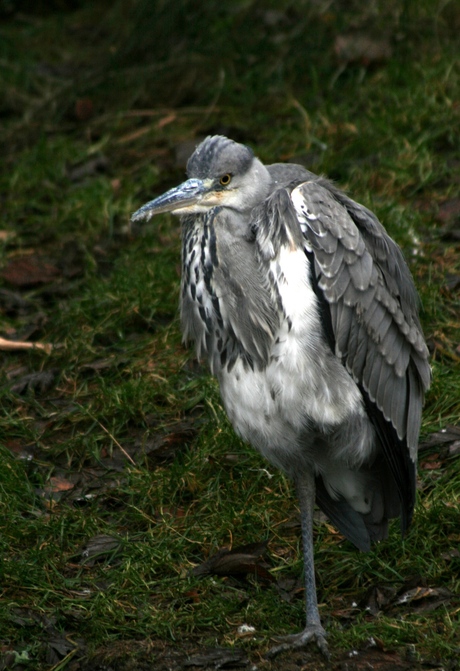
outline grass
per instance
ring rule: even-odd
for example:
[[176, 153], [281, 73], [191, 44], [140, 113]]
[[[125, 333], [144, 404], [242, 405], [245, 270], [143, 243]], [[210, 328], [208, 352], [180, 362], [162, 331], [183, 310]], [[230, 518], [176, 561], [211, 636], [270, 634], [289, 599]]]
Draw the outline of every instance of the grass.
[[[460, 414], [458, 255], [458, 163], [459, 68], [455, 28], [460, 18], [452, 3], [403, 3], [376, 3], [374, 15], [354, 5], [299, 16], [291, 3], [284, 3], [280, 27], [258, 28], [260, 16], [249, 2], [212, 24], [216, 46], [200, 44], [199, 36], [186, 32], [179, 64], [191, 53], [190, 72], [198, 61], [204, 77], [183, 82], [169, 100], [173, 64], [165, 57], [162, 71], [149, 69], [128, 39], [144, 9], [127, 3], [80, 7], [69, 13], [14, 14], [2, 26], [2, 144], [6, 147], [0, 174], [3, 218], [1, 228], [1, 336], [55, 344], [50, 354], [37, 350], [1, 353], [0, 484], [2, 587], [0, 594], [1, 668], [62, 669], [97, 668], [97, 659], [111, 659], [115, 668], [123, 668], [123, 659], [149, 660], [148, 645], [197, 646], [245, 646], [252, 656], [266, 649], [271, 635], [298, 630], [303, 620], [302, 594], [282, 599], [275, 587], [260, 580], [192, 576], [191, 569], [222, 547], [268, 540], [272, 573], [279, 582], [302, 574], [296, 502], [288, 482], [235, 437], [220, 405], [217, 385], [182, 347], [177, 316], [180, 244], [177, 222], [167, 215], [139, 231], [129, 229], [129, 216], [140, 204], [183, 178], [183, 167], [175, 162], [174, 148], [188, 138], [221, 130], [251, 144], [263, 160], [306, 160], [313, 171], [327, 174], [379, 215], [406, 254], [423, 302], [422, 322], [433, 356], [433, 381], [424, 412], [423, 436], [458, 422]], [[316, 560], [321, 610], [335, 660], [374, 637], [381, 648], [401, 654], [414, 645], [420, 662], [434, 661], [454, 669], [458, 648], [458, 567], [459, 461], [442, 448], [432, 447], [429, 463], [424, 452], [419, 471], [419, 501], [413, 526], [402, 543], [395, 523], [388, 540], [366, 554], [356, 553], [327, 523], [316, 524]], [[369, 69], [357, 62], [339, 72], [331, 48], [335, 36], [351, 25], [371, 35], [382, 20], [393, 39], [393, 57]], [[11, 283], [11, 269], [18, 260], [36, 260], [42, 277], [28, 284]], [[226, 35], [243, 37], [254, 32], [252, 54], [238, 47], [234, 62], [221, 46]], [[395, 592], [431, 588], [431, 594], [397, 605]], [[77, 178], [72, 171], [103, 155], [106, 166]], [[388, 597], [375, 616], [366, 607], [375, 592]], [[256, 638], [241, 639], [237, 628], [245, 622], [256, 627]], [[91, 99], [89, 117], [79, 117], [77, 100]], [[443, 214], [446, 201], [455, 204], [451, 220]], [[56, 269], [50, 280], [45, 277], [44, 263]]]

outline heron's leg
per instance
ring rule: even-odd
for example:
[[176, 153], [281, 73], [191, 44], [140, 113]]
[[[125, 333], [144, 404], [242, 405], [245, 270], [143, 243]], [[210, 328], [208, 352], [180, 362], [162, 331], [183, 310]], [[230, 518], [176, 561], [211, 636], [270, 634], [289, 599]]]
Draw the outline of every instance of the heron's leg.
[[321, 624], [318, 608], [316, 586], [314, 563], [313, 528], [313, 518], [315, 499], [315, 482], [313, 473], [309, 472], [295, 483], [300, 506], [302, 538], [304, 561], [305, 585], [306, 615], [306, 624], [321, 628], [322, 636], [326, 636]]
[[316, 641], [317, 646], [328, 659], [329, 655], [326, 639], [326, 633], [321, 624], [318, 608], [314, 564], [313, 529], [313, 514], [315, 499], [315, 484], [313, 472], [304, 473], [295, 481], [300, 507], [304, 563], [305, 583], [306, 625], [302, 632], [282, 638], [283, 643], [270, 649], [266, 655], [269, 659], [282, 652], [304, 647], [312, 641]]

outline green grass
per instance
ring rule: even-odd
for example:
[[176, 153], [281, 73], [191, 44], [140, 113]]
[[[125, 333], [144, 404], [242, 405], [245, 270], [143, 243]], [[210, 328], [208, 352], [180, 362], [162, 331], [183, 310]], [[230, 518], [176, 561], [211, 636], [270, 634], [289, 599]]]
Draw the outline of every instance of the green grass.
[[[1, 553], [0, 642], [5, 659], [19, 659], [30, 669], [72, 668], [81, 655], [146, 657], [144, 641], [175, 641], [174, 645], [238, 645], [256, 651], [267, 649], [270, 635], [298, 630], [303, 620], [302, 594], [284, 602], [275, 587], [254, 579], [194, 578], [189, 571], [224, 545], [235, 546], [268, 539], [273, 574], [278, 580], [302, 574], [294, 495], [287, 480], [236, 438], [220, 405], [217, 385], [181, 346], [178, 317], [180, 239], [177, 220], [166, 216], [139, 230], [129, 229], [129, 214], [155, 194], [183, 179], [183, 168], [175, 163], [174, 148], [184, 139], [221, 130], [251, 144], [263, 160], [307, 160], [311, 169], [328, 175], [376, 212], [405, 252], [423, 302], [422, 321], [433, 355], [433, 381], [424, 412], [423, 435], [457, 422], [460, 415], [460, 299], [447, 282], [460, 276], [459, 247], [437, 213], [444, 202], [459, 197], [459, 66], [455, 28], [460, 20], [453, 3], [390, 3], [377, 3], [374, 14], [360, 11], [359, 4], [301, 15], [286, 1], [287, 23], [265, 31], [251, 2], [211, 22], [214, 41], [203, 45], [191, 26], [178, 61], [202, 68], [203, 78], [184, 78], [180, 94], [172, 95], [174, 65], [165, 58], [163, 70], [149, 68], [129, 41], [138, 19], [132, 4], [85, 6], [66, 14], [15, 15], [1, 26], [2, 144], [5, 150], [0, 171], [2, 210], [0, 262], [3, 269], [20, 257], [42, 259], [58, 268], [55, 280], [23, 287], [1, 280], [1, 296], [0, 335], [55, 344], [50, 355], [38, 350], [1, 353], [0, 482]], [[459, 593], [459, 460], [433, 447], [437, 468], [419, 470], [419, 501], [413, 525], [403, 543], [395, 523], [387, 540], [365, 555], [357, 552], [326, 523], [316, 525], [316, 559], [320, 608], [337, 660], [372, 637], [403, 654], [413, 644], [421, 660], [451, 662], [459, 649], [458, 599], [448, 598], [433, 611], [394, 603], [374, 617], [361, 606], [371, 588], [394, 591], [410, 584]], [[349, 65], [340, 75], [331, 50], [336, 33], [346, 32], [351, 22], [369, 35], [383, 20], [393, 39], [393, 58], [376, 68]], [[46, 389], [10, 390], [25, 374], [53, 371], [53, 381]], [[107, 169], [72, 182], [71, 168], [104, 154]], [[99, 534], [115, 538], [96, 560], [84, 559], [83, 550]], [[49, 657], [50, 639], [78, 641], [80, 653]], [[75, 118], [75, 102], [84, 96], [92, 99], [94, 114], [87, 120]], [[236, 629], [245, 622], [256, 627], [256, 638], [240, 640]], [[234, 41], [253, 33], [250, 54]], [[235, 58], [221, 45], [227, 34], [234, 42]], [[288, 35], [290, 42], [265, 40], [281, 31]], [[227, 72], [224, 81], [215, 74], [221, 67]], [[194, 430], [184, 438], [184, 421]]]

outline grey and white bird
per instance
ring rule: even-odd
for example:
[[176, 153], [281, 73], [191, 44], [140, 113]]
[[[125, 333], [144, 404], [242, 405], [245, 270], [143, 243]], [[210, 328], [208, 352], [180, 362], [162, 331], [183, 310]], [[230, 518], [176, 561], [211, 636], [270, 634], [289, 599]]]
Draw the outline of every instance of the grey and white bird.
[[399, 248], [373, 213], [347, 196], [326, 179], [294, 164], [263, 165], [248, 147], [221, 136], [211, 136], [199, 145], [187, 163], [188, 180], [140, 208], [132, 217], [133, 221], [145, 220], [166, 211], [180, 216], [182, 237], [181, 323], [185, 342], [194, 341], [198, 357], [205, 357], [219, 382], [223, 405], [236, 432], [294, 481], [300, 504], [306, 590], [306, 628], [272, 649], [271, 654], [303, 646], [314, 639], [325, 655], [328, 648], [318, 612], [313, 553], [312, 518], [315, 501], [346, 538], [362, 551], [387, 536], [389, 518], [400, 517], [402, 534], [411, 522], [415, 502], [417, 449], [423, 399], [431, 378], [427, 349], [418, 317], [418, 298], [411, 275]]

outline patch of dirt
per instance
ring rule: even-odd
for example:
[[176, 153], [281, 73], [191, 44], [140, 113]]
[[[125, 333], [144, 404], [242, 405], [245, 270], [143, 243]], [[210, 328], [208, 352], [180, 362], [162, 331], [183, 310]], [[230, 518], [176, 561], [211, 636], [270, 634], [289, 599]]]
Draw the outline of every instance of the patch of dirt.
[[[66, 667], [67, 671], [208, 671], [213, 670], [236, 671], [240, 670], [255, 671], [367, 671], [402, 671], [443, 668], [450, 671], [454, 671], [460, 668], [458, 661], [454, 659], [443, 665], [436, 661], [422, 660], [418, 658], [413, 646], [408, 646], [403, 652], [383, 649], [377, 642], [371, 640], [360, 650], [341, 651], [333, 653], [330, 660], [326, 660], [314, 647], [281, 655], [277, 658], [268, 660], [264, 658], [265, 648], [253, 650], [246, 650], [241, 647], [213, 647], [201, 646], [194, 641], [168, 642], [157, 640], [112, 643], [109, 647], [98, 650], [94, 656], [88, 656], [84, 650], [84, 644], [73, 651], [66, 650], [68, 658], [72, 657]], [[1, 670], [13, 667], [0, 664]], [[15, 665], [14, 670], [19, 671], [23, 667]], [[54, 649], [58, 648], [55, 642]]]

